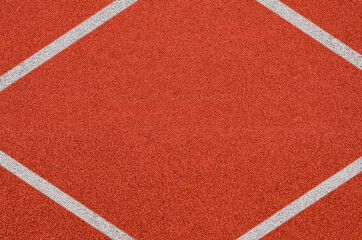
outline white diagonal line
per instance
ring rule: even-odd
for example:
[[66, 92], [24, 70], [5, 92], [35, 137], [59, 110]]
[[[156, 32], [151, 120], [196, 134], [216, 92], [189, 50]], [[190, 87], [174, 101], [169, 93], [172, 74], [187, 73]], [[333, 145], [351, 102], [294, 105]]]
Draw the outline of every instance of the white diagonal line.
[[0, 91], [1, 91], [15, 82], [53, 57], [97, 28], [137, 1], [138, 0], [116, 0], [92, 16], [45, 47], [15, 67], [4, 74], [5, 75], [0, 76]]
[[287, 221], [319, 200], [323, 197], [360, 173], [362, 169], [362, 156], [356, 160], [343, 169], [314, 188], [299, 198], [276, 213], [249, 231], [236, 240], [255, 240], [259, 239], [263, 237]]
[[0, 165], [48, 197], [60, 205], [80, 218], [92, 226], [112, 239], [119, 240], [129, 240], [134, 239], [128, 235], [106, 220], [65, 193], [18, 162], [12, 158], [1, 151], [0, 152]]
[[[255, 227], [250, 230], [239, 238], [236, 240], [255, 240], [260, 239], [316, 202], [343, 184], [357, 175], [362, 171], [362, 157], [361, 157], [305, 194], [270, 217]], [[266, 7], [320, 43], [358, 68], [362, 70], [362, 58], [360, 54], [349, 47], [325, 31], [284, 4], [277, 0], [255, 0]]]
[[[105, 8], [42, 49], [0, 77], [0, 91], [4, 89], [24, 76], [74, 43], [113, 17], [138, 0], [116, 0]], [[0, 165], [20, 178], [59, 204], [105, 234], [113, 239], [132, 239], [131, 237], [74, 199], [4, 153], [0, 151]], [[239, 238], [238, 240], [247, 239], [259, 239], [323, 197], [356, 175], [361, 172], [361, 157], [354, 162], [301, 197], [266, 220]], [[319, 42], [360, 69], [362, 69], [362, 60], [361, 55], [296, 12], [277, 0], [256, 0]]]
[[[106, 22], [138, 0], [116, 0], [80, 24], [39, 51], [0, 77], [0, 91], [1, 91], [44, 63]], [[134, 239], [95, 213], [74, 199], [39, 176], [4, 153], [0, 151], [0, 165], [44, 194], [68, 210], [112, 239], [127, 240]]]
[[362, 68], [362, 56], [358, 53], [325, 31], [287, 6], [281, 2], [277, 0], [255, 0], [266, 7], [290, 23], [331, 50], [335, 53], [343, 58], [361, 70]]

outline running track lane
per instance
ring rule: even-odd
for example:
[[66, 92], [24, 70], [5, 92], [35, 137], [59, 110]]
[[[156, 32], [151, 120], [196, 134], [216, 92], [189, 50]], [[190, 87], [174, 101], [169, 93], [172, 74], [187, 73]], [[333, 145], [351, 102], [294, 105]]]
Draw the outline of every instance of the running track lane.
[[[10, 136], [0, 148], [40, 174], [78, 199], [87, 198], [91, 209], [109, 209], [107, 215], [124, 230], [133, 228], [135, 238], [180, 236], [207, 238], [236, 237], [268, 216], [281, 206], [285, 205], [359, 156], [361, 144], [358, 140], [358, 107], [355, 89], [361, 87], [356, 79], [361, 76], [357, 70], [263, 8], [252, 2], [240, 3], [232, 2], [225, 6], [218, 2], [211, 6], [203, 1], [197, 5], [143, 2], [89, 36], [2, 92], [1, 96], [6, 126], [4, 134]], [[14, 117], [14, 110], [23, 112], [27, 128]], [[199, 40], [197, 35], [187, 35], [198, 30], [206, 36]], [[54, 159], [54, 162], [44, 162], [44, 166], [34, 166], [43, 159]], [[110, 204], [105, 205], [100, 196], [110, 199]], [[105, 69], [89, 66], [97, 66], [106, 60]], [[286, 79], [297, 85], [297, 89], [285, 83]], [[39, 149], [29, 158], [29, 149]], [[162, 230], [163, 224], [172, 220], [171, 225]], [[96, 39], [108, 44], [93, 45]], [[316, 81], [315, 74], [321, 74], [323, 78]], [[127, 89], [115, 80], [126, 82]], [[273, 96], [272, 87], [281, 95]], [[281, 24], [269, 24], [270, 18]], [[199, 55], [210, 57], [207, 63]], [[156, 16], [160, 12], [165, 14], [163, 19]], [[119, 203], [134, 209], [119, 207]], [[17, 97], [16, 102], [5, 101]], [[221, 18], [230, 13], [230, 19]], [[247, 17], [248, 11], [256, 13]], [[247, 57], [248, 62], [237, 57]], [[191, 232], [194, 225], [198, 232]], [[25, 114], [31, 108], [32, 115]], [[50, 146], [56, 151], [49, 153]], [[114, 36], [123, 36], [117, 41]], [[296, 103], [295, 96], [302, 102]], [[251, 61], [252, 66], [244, 67]], [[349, 85], [341, 85], [348, 80]], [[68, 165], [61, 169], [65, 161]], [[284, 197], [274, 198], [284, 193]], [[137, 227], [137, 223], [147, 227]]]
[[0, 0], [0, 76], [24, 60], [68, 31], [113, 1], [111, 0], [63, 1], [39, 0]]
[[[15, 207], [20, 203], [13, 201], [19, 197], [14, 195], [14, 193], [19, 193], [15, 190], [22, 190], [25, 201], [29, 199], [25, 197], [29, 192], [32, 193], [36, 190], [27, 185], [22, 188], [12, 190], [12, 179], [6, 179], [1, 184], [5, 191], [1, 198], [2, 210], [1, 239], [8, 239], [14, 238], [19, 239], [28, 239], [34, 237], [33, 235], [43, 238], [50, 235], [54, 237], [61, 236], [69, 239], [90, 237], [99, 239], [107, 238], [98, 232], [100, 231], [113, 238], [130, 239], [121, 231], [120, 231], [93, 212], [75, 201], [65, 194], [55, 188], [48, 183], [44, 193], [44, 180], [39, 182], [39, 176], [33, 179], [29, 179], [31, 171], [24, 172], [14, 165], [14, 169], [6, 168], [12, 165], [7, 166], [9, 157], [2, 159], [2, 152], [0, 152], [0, 158], [1, 165], [20, 178], [36, 188], [39, 194], [44, 194], [65, 208], [58, 207], [49, 211], [50, 207], [46, 208], [47, 204], [43, 204], [34, 197], [32, 198], [36, 207], [32, 206], [21, 211], [14, 211]], [[72, 3], [68, 4], [43, 1], [41, 2], [33, 1], [30, 3], [15, 1], [8, 1], [1, 5], [2, 16], [5, 18], [0, 22], [5, 25], [1, 41], [7, 45], [3, 50], [7, 50], [7, 55], [1, 59], [10, 61], [1, 61], [2, 64], [11, 63], [12, 58], [22, 55], [18, 51], [25, 47], [30, 50], [45, 43], [48, 35], [56, 33], [64, 27], [68, 27], [74, 20], [78, 21], [87, 14], [91, 13], [91, 8], [100, 7], [101, 1], [97, 1], [97, 3], [90, 6], [85, 6], [81, 3]], [[76, 41], [84, 35], [106, 21], [111, 17], [123, 10], [132, 3], [131, 1], [117, 2], [117, 6], [113, 3], [108, 5], [96, 14], [79, 25], [58, 39], [66, 38], [66, 41], [61, 41], [60, 44], [71, 44], [72, 38]], [[19, 78], [27, 74], [24, 67], [19, 69], [19, 65], [32, 65], [35, 69], [34, 62], [41, 60], [39, 53], [47, 50], [44, 48], [10, 71], [17, 69]], [[25, 41], [17, 46], [14, 38], [19, 39], [19, 36], [28, 38], [38, 43], [31, 46], [24, 46]], [[80, 219], [73, 221], [74, 215], [69, 220], [70, 211], [88, 223], [79, 225], [83, 227], [77, 231], [68, 226], [77, 226]], [[18, 214], [23, 214], [21, 219], [28, 222], [23, 224], [19, 221], [8, 220], [8, 218], [14, 218]], [[54, 219], [51, 221], [44, 221], [49, 218], [39, 219], [48, 211]], [[47, 46], [48, 49], [61, 51], [62, 50], [53, 43]], [[42, 225], [42, 228], [37, 227], [38, 232], [34, 231], [32, 224], [33, 222]], [[0, 80], [0, 91], [7, 85], [2, 82], [5, 78]], [[74, 13], [74, 8], [80, 8], [81, 10]], [[88, 224], [97, 228], [97, 231], [88, 225]], [[47, 17], [46, 21], [42, 21], [43, 17]], [[54, 31], [46, 31], [50, 27]], [[18, 21], [8, 21], [14, 18]], [[75, 231], [71, 235], [69, 231]], [[40, 17], [36, 14], [43, 14]], [[80, 27], [82, 24], [87, 26]], [[8, 28], [13, 29], [10, 32]], [[66, 219], [66, 225], [63, 223]], [[107, 3], [103, 0], [103, 4]], [[21, 172], [22, 175], [17, 175]], [[74, 34], [75, 31], [79, 33]]]
[[285, 0], [280, 1], [284, 3], [322, 28], [358, 52], [362, 53], [362, 26], [361, 22], [362, 18], [362, 0], [335, 0], [321, 1], [305, 0], [301, 1]]
[[28, 239], [108, 239], [106, 236], [65, 209], [47, 197], [37, 190], [32, 188], [27, 184], [5, 169], [0, 168], [0, 239], [8, 240], [13, 239], [23, 240]]
[[280, 226], [287, 221], [294, 217], [301, 212], [311, 206], [324, 197], [342, 185], [350, 180], [354, 177], [361, 173], [362, 169], [362, 157], [361, 157], [321, 183], [317, 186], [306, 193], [282, 209], [277, 212], [267, 219], [246, 233], [237, 240], [244, 240], [259, 239], [261, 238]]
[[359, 240], [361, 235], [362, 228], [361, 221], [361, 216], [362, 212], [361, 205], [361, 200], [362, 193], [361, 189], [362, 183], [362, 175], [360, 174], [349, 181], [324, 198], [289, 221], [266, 236], [263, 240], [286, 239], [290, 240], [305, 239], [340, 239]]

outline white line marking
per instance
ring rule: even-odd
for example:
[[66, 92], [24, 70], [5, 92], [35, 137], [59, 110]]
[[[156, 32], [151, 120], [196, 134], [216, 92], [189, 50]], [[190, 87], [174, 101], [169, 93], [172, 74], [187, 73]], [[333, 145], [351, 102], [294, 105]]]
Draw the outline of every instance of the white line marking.
[[[0, 77], [0, 92], [62, 51], [94, 30], [138, 0], [117, 0], [106, 7], [45, 47]], [[127, 239], [134, 239], [89, 209], [62, 191], [4, 153], [0, 151], [0, 165], [68, 210], [112, 239], [129, 240]], [[237, 240], [246, 240], [259, 239], [284, 223], [329, 193], [361, 172], [362, 158], [360, 158], [351, 164], [278, 212], [260, 224], [243, 235]], [[361, 55], [296, 12], [279, 1], [275, 0], [256, 0], [260, 3], [328, 48], [358, 68], [362, 70], [362, 59]]]
[[236, 240], [255, 240], [259, 239], [263, 237], [310, 206], [340, 186], [360, 173], [362, 169], [362, 157], [361, 157], [352, 163], [308, 192], [273, 215], [249, 231]]
[[94, 30], [131, 5], [138, 0], [116, 0], [103, 9], [60, 37], [21, 63], [1, 76], [0, 77], [0, 91], [1, 91], [32, 71], [56, 55]]
[[361, 70], [362, 68], [362, 58], [360, 54], [349, 47], [325, 31], [284, 4], [277, 0], [255, 0], [266, 7], [302, 31], [322, 44], [326, 47], [352, 64]]
[[[0, 91], [1, 91], [32, 71], [62, 51], [88, 34], [112, 18], [138, 0], [116, 0], [98, 12], [39, 51], [0, 77]], [[134, 239], [74, 199], [39, 176], [4, 153], [0, 151], [0, 165], [50, 198], [80, 218], [106, 235], [112, 239], [123, 240]]]
[[134, 239], [119, 229], [115, 226], [104, 219], [59, 189], [12, 158], [1, 151], [0, 152], [0, 165], [48, 197], [60, 205], [80, 218], [92, 226], [112, 239], [121, 240], [129, 240]]

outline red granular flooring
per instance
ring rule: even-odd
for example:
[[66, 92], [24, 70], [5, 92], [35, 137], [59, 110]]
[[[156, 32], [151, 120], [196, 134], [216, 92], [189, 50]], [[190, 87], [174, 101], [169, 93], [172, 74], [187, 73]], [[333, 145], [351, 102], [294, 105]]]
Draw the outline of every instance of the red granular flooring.
[[[235, 239], [361, 156], [361, 72], [353, 66], [255, 1], [211, 1], [207, 0], [191, 1], [141, 0], [114, 18], [0, 93], [0, 149], [109, 221], [136, 239]], [[359, 217], [348, 219], [348, 214], [324, 213], [326, 204], [321, 201], [291, 223], [283, 226], [282, 240], [295, 233], [297, 240], [300, 233], [294, 224], [326, 224], [317, 217], [305, 223], [307, 214], [341, 218], [334, 220], [358, 225]], [[57, 210], [53, 222], [66, 221], [67, 226], [78, 226], [80, 221], [64, 210]], [[339, 224], [323, 228], [329, 237], [335, 233], [348, 239], [350, 231], [341, 232]], [[20, 205], [30, 218], [36, 219], [42, 216], [30, 210], [26, 199]], [[15, 192], [0, 198], [1, 204], [17, 197]], [[344, 196], [340, 201], [350, 210], [353, 201]], [[35, 239], [49, 233], [38, 231], [32, 235]], [[31, 234], [34, 228], [26, 225], [23, 230]], [[48, 224], [43, 231], [52, 227]]]
[[112, 0], [107, 0], [67, 1], [62, 0], [58, 1], [50, 0], [0, 0], [0, 76], [17, 65], [56, 39], [112, 2]]
[[12, 174], [0, 167], [0, 238], [5, 240], [10, 239], [22, 240], [37, 239], [50, 239], [54, 240], [61, 239], [108, 239], [107, 237], [62, 207]]
[[299, 239], [339, 239], [360, 240], [362, 228], [361, 219], [362, 215], [361, 200], [362, 193], [361, 189], [362, 181], [362, 176], [359, 175], [340, 187], [333, 192], [293, 218], [284, 225], [278, 228], [263, 239], [264, 240], [286, 239], [290, 240]]
[[305, 0], [301, 1], [289, 0], [282, 0], [280, 1], [286, 4], [294, 10], [314, 23], [353, 49], [360, 53], [362, 52], [362, 23], [361, 25], [362, 17], [362, 0], [331, 0], [325, 1]]

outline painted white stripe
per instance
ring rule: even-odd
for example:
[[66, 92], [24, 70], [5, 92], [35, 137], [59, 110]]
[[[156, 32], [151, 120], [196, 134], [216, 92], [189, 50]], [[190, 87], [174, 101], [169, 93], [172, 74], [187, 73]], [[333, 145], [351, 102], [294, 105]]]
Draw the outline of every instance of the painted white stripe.
[[0, 165], [36, 189], [60, 205], [80, 218], [92, 226], [112, 239], [121, 240], [129, 240], [134, 239], [128, 235], [83, 205], [56, 187], [15, 160], [1, 151], [0, 152]]
[[97, 13], [89, 18], [48, 45], [6, 73], [0, 77], [0, 91], [1, 91], [32, 71], [53, 57], [97, 28], [137, 1], [138, 0], [116, 0], [106, 7], [101, 10]]
[[[44, 63], [116, 15], [138, 0], [117, 0], [112, 3], [56, 40], [33, 55], [0, 77], [0, 92], [4, 89]], [[0, 151], [0, 165], [68, 210], [112, 239], [121, 239], [123, 240], [134, 239], [89, 209], [62, 191], [4, 153]], [[360, 158], [339, 172], [316, 187], [243, 235], [238, 240], [248, 240], [259, 239], [287, 221], [335, 189], [361, 172], [362, 158]], [[257, 0], [257, 1], [325, 46], [358, 68], [362, 70], [362, 59], [361, 55], [296, 12], [277, 0]]]
[[331, 50], [335, 53], [343, 58], [358, 68], [362, 70], [362, 58], [360, 54], [349, 47], [325, 31], [316, 25], [293, 10], [284, 4], [277, 0], [255, 0], [266, 7], [290, 23]]
[[310, 206], [340, 186], [360, 173], [362, 169], [362, 157], [361, 157], [355, 161], [308, 192], [261, 223], [236, 240], [255, 240], [259, 239], [263, 237]]

